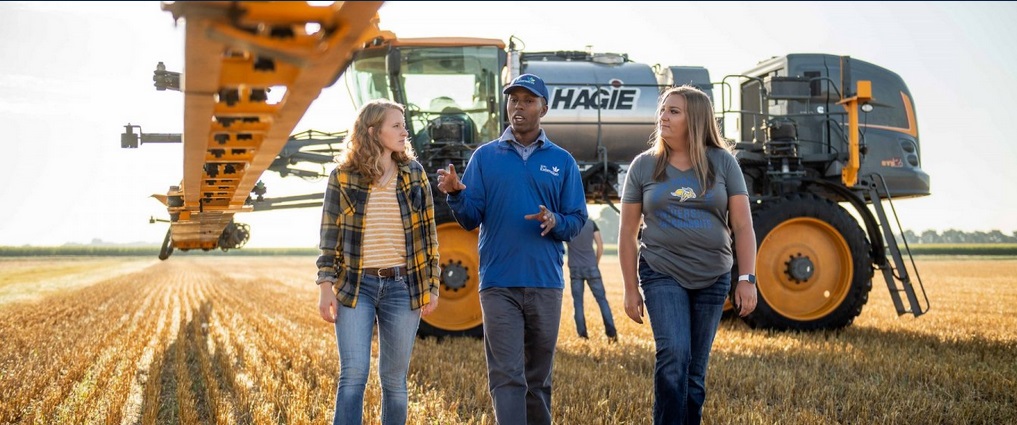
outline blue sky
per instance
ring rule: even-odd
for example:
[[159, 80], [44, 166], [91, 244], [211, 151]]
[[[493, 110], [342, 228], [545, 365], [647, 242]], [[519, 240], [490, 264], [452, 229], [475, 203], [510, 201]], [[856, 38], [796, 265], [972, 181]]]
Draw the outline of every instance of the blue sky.
[[[730, 3], [593, 2], [579, 3], [533, 2], [388, 2], [381, 8], [381, 26], [403, 37], [465, 36], [524, 40], [527, 50], [586, 50], [625, 53], [638, 63], [707, 66], [714, 80], [752, 68], [760, 60], [789, 53], [816, 52], [850, 56], [894, 70], [906, 81], [915, 99], [925, 170], [931, 175], [933, 196], [895, 202], [903, 226], [919, 232], [926, 229], [999, 230], [1009, 234], [1017, 229], [1015, 190], [1017, 145], [1011, 133], [1013, 114], [1007, 106], [1017, 97], [1017, 24], [1017, 3], [902, 2]], [[142, 126], [145, 132], [181, 132], [183, 111], [180, 93], [155, 91], [151, 72], [160, 60], [171, 70], [182, 70], [183, 31], [156, 2], [108, 3], [89, 2], [55, 3], [0, 2], [0, 245], [58, 245], [68, 242], [85, 243], [97, 238], [112, 242], [161, 242], [166, 224], [148, 224], [148, 217], [166, 218], [166, 210], [148, 195], [163, 192], [182, 178], [180, 145], [147, 145], [135, 151], [119, 148], [119, 135], [128, 122]], [[316, 246], [319, 210], [308, 209], [241, 214], [236, 220], [252, 225], [251, 247]], [[295, 130], [336, 131], [347, 128], [353, 112], [346, 91], [339, 85], [324, 91]], [[271, 197], [322, 191], [325, 183], [265, 174]]]

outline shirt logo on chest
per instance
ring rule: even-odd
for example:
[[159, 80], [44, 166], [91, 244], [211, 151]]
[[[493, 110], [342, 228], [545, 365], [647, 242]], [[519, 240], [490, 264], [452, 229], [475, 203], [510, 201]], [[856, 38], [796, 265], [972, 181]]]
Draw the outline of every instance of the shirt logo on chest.
[[540, 167], [540, 171], [545, 172], [551, 174], [555, 176], [559, 176], [559, 173], [560, 169], [556, 166], [549, 168], [545, 165], [541, 165]]
[[685, 202], [686, 200], [696, 198], [696, 194], [692, 188], [686, 187], [682, 187], [669, 194], [675, 197], [680, 197], [680, 202]]

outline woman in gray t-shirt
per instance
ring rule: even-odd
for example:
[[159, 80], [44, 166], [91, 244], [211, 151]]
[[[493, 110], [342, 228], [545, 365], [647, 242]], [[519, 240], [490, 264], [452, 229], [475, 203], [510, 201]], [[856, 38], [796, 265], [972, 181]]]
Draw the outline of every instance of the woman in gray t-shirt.
[[[738, 258], [739, 278], [734, 297], [740, 315], [745, 316], [755, 308], [757, 296], [754, 275], [756, 245], [745, 181], [736, 160], [726, 147], [713, 116], [713, 108], [708, 96], [696, 88], [683, 86], [669, 89], [661, 95], [652, 147], [635, 158], [629, 167], [623, 191], [619, 240], [619, 256], [625, 288], [625, 311], [631, 319], [641, 324], [645, 305], [656, 343], [653, 416], [655, 424], [699, 422], [705, 400], [705, 378], [710, 351], [731, 283], [732, 253], [731, 232], [735, 237], [734, 253]], [[640, 239], [637, 235], [641, 222], [646, 223]]]

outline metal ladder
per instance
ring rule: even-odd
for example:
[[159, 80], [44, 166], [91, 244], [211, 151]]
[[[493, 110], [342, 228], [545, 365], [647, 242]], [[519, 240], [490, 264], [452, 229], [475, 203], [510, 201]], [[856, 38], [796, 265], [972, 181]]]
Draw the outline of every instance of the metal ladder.
[[[887, 283], [891, 298], [899, 316], [910, 312], [917, 317], [929, 311], [930, 304], [907, 241], [903, 236], [904, 232], [895, 209], [884, 178], [879, 173], [872, 173], [870, 177], [867, 194], [876, 212], [883, 234], [885, 245], [893, 260], [892, 265], [886, 257], [875, 259], [878, 267], [882, 272]], [[904, 243], [904, 247], [911, 264], [917, 283], [917, 288], [924, 303], [920, 302], [919, 294], [912, 282], [907, 266], [904, 262], [902, 253], [898, 245], [879, 194], [877, 183], [877, 177], [895, 220], [897, 229]], [[905, 306], [900, 293], [905, 295], [909, 305]]]

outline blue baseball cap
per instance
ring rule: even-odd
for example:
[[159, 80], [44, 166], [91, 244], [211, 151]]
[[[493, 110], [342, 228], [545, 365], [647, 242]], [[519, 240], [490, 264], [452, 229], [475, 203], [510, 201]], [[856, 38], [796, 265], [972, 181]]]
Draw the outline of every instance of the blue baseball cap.
[[508, 94], [513, 89], [517, 87], [521, 87], [526, 89], [538, 96], [543, 97], [545, 101], [549, 101], [549, 92], [543, 80], [535, 75], [531, 74], [522, 74], [513, 80], [511, 84], [503, 90], [503, 94]]

